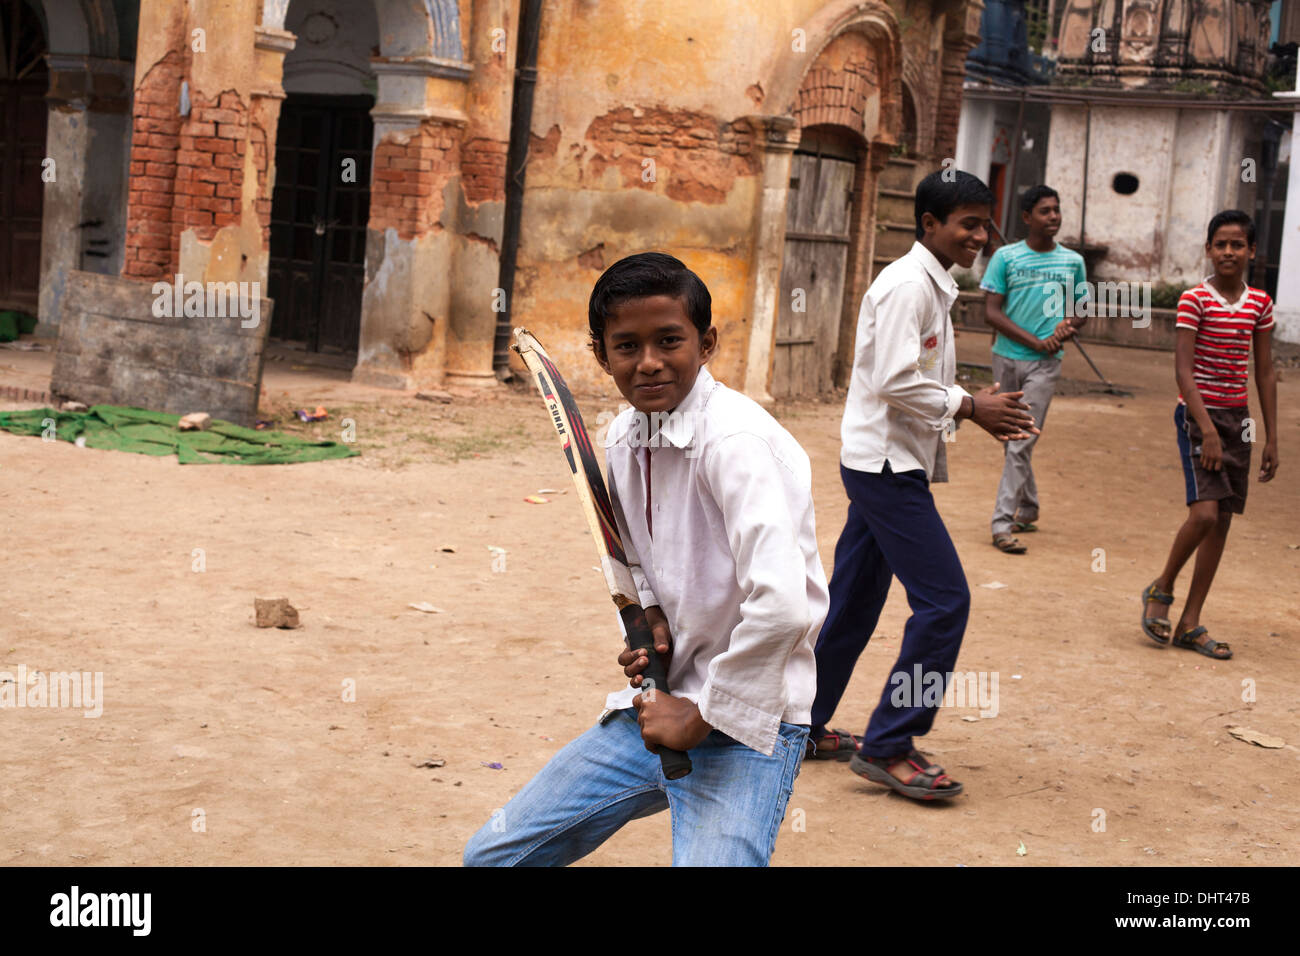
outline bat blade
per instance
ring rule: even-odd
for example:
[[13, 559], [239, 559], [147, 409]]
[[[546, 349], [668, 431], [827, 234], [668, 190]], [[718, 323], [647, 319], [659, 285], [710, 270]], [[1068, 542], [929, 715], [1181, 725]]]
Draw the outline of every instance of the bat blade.
[[[602, 570], [611, 596], [619, 610], [630, 648], [648, 648], [648, 665], [642, 674], [644, 687], [670, 692], [665, 668], [658, 654], [654, 652], [652, 632], [647, 622], [628, 563], [600, 466], [576, 403], [562, 376], [536, 338], [525, 329], [516, 328], [514, 348], [527, 367], [549, 412], [552, 424], [558, 435], [591, 533], [600, 554]], [[691, 773], [691, 761], [686, 753], [661, 747], [658, 752], [666, 779], [674, 780]]]
[[558, 434], [589, 528], [600, 552], [602, 568], [611, 596], [620, 609], [639, 602], [639, 596], [628, 566], [626, 555], [614, 516], [612, 506], [594, 449], [575, 401], [562, 376], [540, 344], [526, 329], [516, 329], [516, 350], [524, 361], [550, 413], [552, 424]]

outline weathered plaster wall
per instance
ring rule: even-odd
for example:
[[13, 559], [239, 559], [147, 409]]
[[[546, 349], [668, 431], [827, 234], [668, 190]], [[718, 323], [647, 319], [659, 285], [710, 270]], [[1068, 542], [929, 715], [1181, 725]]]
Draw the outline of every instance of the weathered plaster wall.
[[[760, 11], [748, 5], [669, 0], [652, 5], [577, 1], [548, 6], [544, 19], [515, 302], [515, 320], [536, 332], [577, 387], [595, 386], [603, 377], [587, 349], [584, 305], [602, 268], [630, 253], [659, 248], [678, 256], [701, 275], [712, 293], [721, 346], [712, 370], [736, 388], [743, 385], [752, 317], [748, 314], [764, 161], [747, 116], [790, 114], [796, 107], [805, 72], [836, 34], [835, 22], [866, 12], [895, 29], [899, 16], [886, 3], [826, 3], [813, 0], [767, 0]], [[913, 11], [924, 64], [939, 25], [929, 4], [899, 1], [892, 8]], [[883, 91], [882, 113], [899, 102], [896, 83]], [[846, 56], [854, 43], [841, 40]]]
[[[1203, 248], [1207, 221], [1222, 208], [1251, 208], [1252, 190], [1241, 178], [1241, 158], [1246, 155], [1247, 121], [1239, 114], [1209, 110], [1096, 107], [1092, 111], [1086, 218], [1087, 243], [1110, 247], [1097, 269], [1098, 278], [1182, 282], [1196, 282], [1207, 274]], [[1053, 110], [1046, 180], [1064, 196], [1082, 197], [1084, 110], [1058, 106]], [[1130, 173], [1139, 179], [1139, 190], [1127, 196], [1116, 193], [1112, 184], [1116, 173]], [[1071, 243], [1079, 239], [1078, 215], [1065, 217], [1061, 239]]]

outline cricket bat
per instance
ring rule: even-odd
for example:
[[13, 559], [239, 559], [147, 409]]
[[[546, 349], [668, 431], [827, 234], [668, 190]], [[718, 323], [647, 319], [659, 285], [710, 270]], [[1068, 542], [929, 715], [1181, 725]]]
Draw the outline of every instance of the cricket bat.
[[[642, 674], [644, 687], [669, 693], [666, 669], [653, 647], [653, 639], [627, 560], [600, 467], [577, 406], [564, 380], [537, 339], [525, 329], [515, 328], [513, 348], [523, 360], [541, 395], [560, 440], [588, 526], [597, 546], [606, 583], [623, 622], [629, 648], [648, 650], [649, 663]], [[671, 781], [691, 773], [692, 765], [687, 753], [660, 747], [659, 754], [665, 777]]]

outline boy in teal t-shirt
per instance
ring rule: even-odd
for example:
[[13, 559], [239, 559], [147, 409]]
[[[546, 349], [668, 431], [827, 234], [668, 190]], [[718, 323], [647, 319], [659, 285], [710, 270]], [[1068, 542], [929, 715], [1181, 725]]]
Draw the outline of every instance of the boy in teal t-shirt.
[[[1022, 391], [1041, 430], [1061, 370], [1062, 343], [1084, 325], [1087, 317], [1076, 314], [1067, 319], [1066, 301], [1072, 305], [1088, 298], [1084, 259], [1077, 253], [1054, 242], [1061, 223], [1059, 195], [1052, 188], [1039, 184], [1021, 196], [1021, 215], [1028, 228], [1027, 239], [997, 249], [990, 261], [980, 286], [986, 293], [985, 319], [998, 332], [993, 349], [993, 377], [1003, 390]], [[1004, 466], [992, 520], [993, 544], [1005, 553], [1020, 554], [1028, 550], [1012, 533], [1035, 531], [1040, 506], [1030, 460], [1038, 433], [1006, 444]]]

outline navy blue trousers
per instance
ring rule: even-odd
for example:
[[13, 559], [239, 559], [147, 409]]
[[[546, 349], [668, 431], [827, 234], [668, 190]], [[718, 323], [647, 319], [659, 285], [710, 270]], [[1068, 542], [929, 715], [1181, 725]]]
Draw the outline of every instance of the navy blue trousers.
[[930, 731], [938, 707], [924, 705], [914, 679], [918, 664], [923, 675], [940, 674], [945, 689], [956, 662], [969, 613], [970, 593], [956, 550], [938, 513], [924, 471], [892, 472], [887, 463], [882, 474], [840, 468], [850, 503], [847, 521], [835, 550], [828, 614], [816, 644], [817, 692], [812, 711], [812, 736], [822, 735], [849, 682], [854, 667], [876, 627], [893, 575], [904, 585], [912, 613], [905, 626], [900, 654], [863, 737], [861, 754], [882, 759], [911, 752], [914, 738]]

